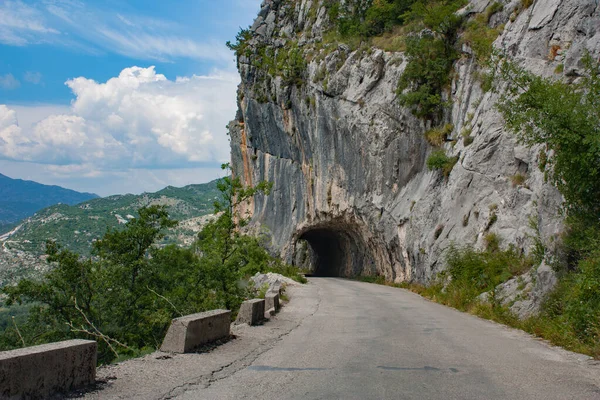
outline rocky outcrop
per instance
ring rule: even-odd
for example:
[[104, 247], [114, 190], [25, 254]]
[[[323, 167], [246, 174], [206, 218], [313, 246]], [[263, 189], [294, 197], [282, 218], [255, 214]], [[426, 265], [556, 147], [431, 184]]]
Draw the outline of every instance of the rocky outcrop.
[[[270, 236], [272, 249], [290, 262], [299, 260], [296, 249], [301, 238], [310, 242], [312, 264], [327, 265], [319, 271], [325, 275], [380, 274], [393, 281], [426, 281], [444, 267], [443, 253], [451, 244], [483, 246], [483, 238], [490, 231], [500, 236], [504, 245], [511, 243], [527, 253], [537, 235], [549, 247], [560, 232], [563, 222], [558, 212], [562, 199], [557, 190], [546, 182], [538, 166], [539, 150], [518, 145], [495, 108], [499, 94], [483, 90], [479, 77], [482, 72], [466, 44], [457, 64], [450, 94], [453, 106], [445, 119], [455, 127], [443, 149], [459, 159], [447, 179], [438, 171], [429, 171], [425, 162], [432, 149], [423, 136], [429, 125], [398, 104], [395, 87], [407, 63], [402, 54], [366, 47], [353, 50], [345, 44], [323, 45], [323, 34], [329, 28], [328, 13], [319, 0], [265, 0], [251, 31], [252, 37], [238, 61], [242, 82], [239, 88], [239, 112], [230, 126], [233, 171], [248, 185], [265, 179], [274, 183], [270, 196], [257, 196], [249, 208], [255, 229]], [[595, 0], [536, 0], [532, 6], [517, 13], [520, 1], [505, 2], [503, 10], [492, 17], [489, 24], [505, 28], [494, 44], [535, 74], [575, 80], [581, 72], [580, 60], [585, 50], [600, 54], [600, 20]], [[475, 0], [461, 12], [468, 14], [483, 12], [492, 1]], [[273, 50], [284, 62], [280, 65], [265, 65], [258, 55]], [[295, 63], [304, 62], [301, 76], [291, 76]], [[472, 138], [472, 142], [462, 140], [461, 131]], [[297, 50], [289, 50], [292, 36]], [[515, 184], [515, 175], [526, 179]]]

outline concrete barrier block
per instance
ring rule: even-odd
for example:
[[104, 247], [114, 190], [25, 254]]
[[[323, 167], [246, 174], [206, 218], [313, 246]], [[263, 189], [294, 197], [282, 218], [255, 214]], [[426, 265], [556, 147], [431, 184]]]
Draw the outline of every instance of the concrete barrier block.
[[278, 311], [280, 307], [279, 297], [279, 293], [277, 292], [271, 292], [271, 291], [266, 293], [265, 298], [265, 308], [268, 310], [274, 307], [275, 311]]
[[70, 340], [60, 342], [0, 352], [0, 399], [31, 399], [46, 398], [56, 393], [68, 392], [94, 383], [96, 374], [97, 352], [97, 342], [88, 340]]
[[252, 300], [248, 300], [243, 302], [241, 306], [236, 320], [236, 324], [241, 324], [246, 323], [249, 325], [256, 325], [264, 319], [265, 309], [265, 299], [254, 299]]
[[160, 349], [162, 352], [184, 353], [192, 351], [202, 345], [221, 339], [229, 337], [230, 331], [231, 311], [227, 310], [213, 310], [207, 312], [199, 313], [173, 319]]
[[275, 292], [279, 294], [281, 294], [282, 288], [282, 284], [280, 282], [276, 282], [270, 289], [269, 291]]
[[276, 312], [274, 308], [271, 308], [266, 311], [265, 312], [264, 317], [266, 321], [276, 314]]

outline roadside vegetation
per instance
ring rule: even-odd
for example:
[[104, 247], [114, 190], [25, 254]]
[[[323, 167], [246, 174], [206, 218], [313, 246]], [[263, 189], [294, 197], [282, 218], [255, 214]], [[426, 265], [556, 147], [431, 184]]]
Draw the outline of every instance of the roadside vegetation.
[[151, 351], [159, 347], [172, 318], [212, 309], [225, 308], [236, 312], [244, 299], [255, 294], [256, 289], [248, 284], [248, 278], [258, 272], [278, 272], [299, 280], [303, 280], [296, 269], [269, 255], [261, 244], [261, 238], [243, 235], [241, 231], [248, 219], [237, 211], [257, 193], [269, 194], [272, 185], [263, 182], [254, 187], [243, 187], [239, 178], [225, 177], [217, 184], [221, 197], [215, 203], [215, 219], [204, 227], [193, 246], [185, 248], [174, 245], [157, 246], [167, 229], [175, 226], [177, 221], [170, 219], [165, 206], [140, 207], [137, 217], [130, 220], [122, 230], [108, 230], [102, 239], [95, 242], [92, 257], [83, 257], [53, 242], [47, 242], [48, 260], [53, 266], [50, 272], [40, 279], [23, 279], [16, 285], [3, 288], [5, 306], [16, 307], [17, 315], [14, 319], [4, 309], [1, 315], [0, 349], [4, 350], [74, 338], [97, 339], [99, 346], [99, 363], [106, 363]]
[[[521, 329], [570, 350], [600, 358], [600, 98], [600, 64], [588, 56], [584, 57], [585, 74], [578, 83], [570, 84], [534, 75], [506, 60], [501, 60], [497, 65], [499, 76], [509, 86], [498, 106], [508, 125], [522, 144], [541, 146], [540, 167], [548, 179], [557, 186], [565, 198], [566, 229], [557, 250], [551, 255], [538, 240], [528, 256], [511, 247], [502, 249], [501, 238], [493, 234], [486, 235], [486, 249], [479, 251], [470, 246], [461, 247], [453, 246], [446, 254], [447, 269], [432, 280], [427, 286], [412, 283], [390, 284], [381, 277], [363, 277], [364, 281], [406, 288], [435, 301], [473, 314]], [[495, 291], [498, 285], [539, 265], [543, 260], [553, 267], [559, 279], [557, 286], [545, 299], [538, 314], [521, 320], [496, 298]], [[482, 293], [487, 293], [487, 300], [480, 299]]]

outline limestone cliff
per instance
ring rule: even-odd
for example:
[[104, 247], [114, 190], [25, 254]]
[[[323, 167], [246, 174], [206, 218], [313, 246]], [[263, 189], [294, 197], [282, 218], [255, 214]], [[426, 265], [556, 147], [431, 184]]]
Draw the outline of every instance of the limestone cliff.
[[[424, 282], [444, 267], [443, 253], [451, 244], [483, 246], [483, 237], [490, 232], [498, 233], [504, 246], [512, 243], [527, 253], [538, 234], [549, 247], [561, 230], [560, 193], [546, 182], [538, 165], [540, 149], [518, 146], [495, 107], [499, 94], [482, 90], [481, 71], [468, 45], [463, 45], [462, 55], [455, 65], [451, 93], [452, 105], [445, 118], [454, 128], [443, 147], [448, 154], [459, 158], [448, 177], [427, 168], [426, 159], [433, 149], [423, 135], [432, 126], [398, 104], [396, 87], [407, 62], [403, 54], [363, 46], [357, 49], [341, 43], [323, 44], [332, 23], [322, 0], [265, 0], [237, 62], [242, 79], [239, 89], [239, 112], [230, 126], [233, 171], [250, 185], [264, 179], [275, 183], [271, 196], [257, 197], [251, 207], [254, 228], [270, 235], [272, 248], [289, 261], [301, 262], [297, 242], [303, 238], [310, 244], [311, 252], [333, 275], [380, 274], [393, 281], [410, 280]], [[503, 9], [490, 18], [489, 25], [503, 30], [493, 44], [533, 72], [562, 79], [577, 79], [581, 66], [580, 60], [586, 48], [597, 58], [600, 48], [600, 18], [597, 0], [537, 0], [529, 7], [518, 11], [522, 1], [503, 2]], [[485, 11], [493, 1], [474, 0], [460, 12], [471, 18]], [[471, 137], [462, 141], [461, 132]], [[515, 182], [515, 175], [526, 179]]]

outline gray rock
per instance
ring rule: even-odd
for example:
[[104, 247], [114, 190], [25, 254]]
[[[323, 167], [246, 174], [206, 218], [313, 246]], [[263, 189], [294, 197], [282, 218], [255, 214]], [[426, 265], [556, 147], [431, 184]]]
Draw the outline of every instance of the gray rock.
[[[442, 145], [447, 155], [460, 157], [448, 179], [427, 169], [426, 160], [432, 150], [423, 133], [432, 127], [398, 104], [396, 93], [397, 82], [406, 65], [403, 54], [386, 52], [376, 49], [352, 51], [346, 44], [333, 49], [317, 51], [310, 46], [318, 37], [305, 42], [304, 49], [311, 57], [301, 87], [285, 86], [279, 77], [270, 76], [250, 65], [241, 68], [239, 119], [230, 124], [233, 171], [249, 185], [266, 179], [275, 185], [270, 196], [256, 196], [248, 210], [253, 216], [249, 230], [268, 234], [270, 249], [290, 263], [307, 259], [296, 252], [300, 238], [309, 243], [307, 264], [323, 275], [383, 274], [388, 280], [427, 282], [445, 267], [445, 254], [451, 243], [482, 247], [485, 235], [491, 232], [500, 235], [504, 245], [512, 244], [528, 253], [535, 235], [539, 234], [547, 248], [551, 248], [563, 228], [559, 210], [562, 202], [561, 194], [546, 181], [538, 166], [539, 148], [528, 149], [518, 145], [495, 106], [501, 93], [483, 92], [478, 77], [483, 71], [469, 54], [457, 61], [451, 91], [453, 105], [446, 118], [455, 127], [450, 136], [458, 141]], [[494, 16], [494, 25], [505, 24], [505, 29], [495, 42], [495, 46], [507, 52], [526, 68], [537, 74], [552, 77], [558, 64], [564, 62], [565, 70], [581, 71], [580, 60], [584, 49], [589, 49], [597, 58], [600, 50], [600, 18], [591, 0], [541, 0], [509, 21], [509, 11], [515, 9], [518, 2], [507, 4], [507, 11]], [[279, 8], [275, 32], [295, 32], [298, 22], [283, 18]], [[327, 29], [327, 17], [323, 14], [309, 29], [314, 36]], [[510, 178], [518, 173], [526, 176], [525, 185], [514, 187]], [[469, 12], [483, 11], [488, 3], [474, 0]], [[465, 147], [460, 132], [468, 132], [474, 142]], [[534, 232], [529, 223], [530, 217], [537, 221], [540, 232]], [[306, 10], [307, 0], [297, 2], [298, 10]], [[555, 60], [551, 56], [552, 46], [558, 46]]]
[[550, 22], [553, 18], [562, 0], [538, 0], [535, 4], [531, 19], [529, 25], [530, 30], [540, 29]]
[[557, 283], [557, 277], [555, 271], [549, 266], [544, 262], [537, 268], [536, 275], [536, 279], [534, 291], [534, 298], [540, 303], [544, 298], [547, 293], [554, 289]]
[[283, 286], [292, 285], [290, 286], [298, 285], [298, 283], [290, 278], [283, 276], [284, 275], [269, 272], [265, 274], [258, 273], [254, 275], [251, 279], [254, 284], [254, 288], [260, 288], [265, 285], [269, 285], [267, 291], [280, 293], [279, 292]]

